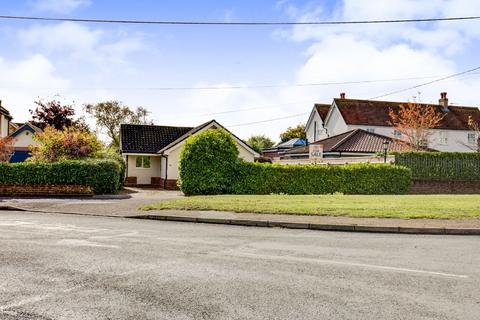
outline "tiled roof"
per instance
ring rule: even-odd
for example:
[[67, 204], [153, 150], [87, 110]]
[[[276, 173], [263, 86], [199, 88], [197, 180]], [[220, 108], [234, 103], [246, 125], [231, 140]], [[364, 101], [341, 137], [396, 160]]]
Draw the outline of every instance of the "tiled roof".
[[126, 153], [137, 153], [154, 154], [177, 139], [193, 129], [192, 127], [179, 127], [167, 126], [145, 125], [122, 124], [120, 129], [121, 145], [121, 152]]
[[316, 104], [314, 105], [319, 115], [323, 122], [325, 119], [331, 106], [331, 104]]
[[[391, 126], [388, 124], [390, 119], [389, 112], [391, 110], [398, 112], [400, 106], [408, 104], [408, 102], [395, 102], [349, 99], [334, 99], [334, 101], [347, 124], [354, 125]], [[437, 129], [466, 130], [470, 130], [468, 123], [469, 115], [475, 122], [480, 123], [480, 110], [476, 107], [470, 107], [449, 105], [449, 112], [442, 112], [442, 106], [434, 104], [419, 104], [425, 107], [429, 105], [435, 107], [438, 111], [445, 114]]]
[[[410, 148], [405, 142], [385, 136], [370, 132], [360, 129], [356, 129], [318, 141], [312, 144], [323, 144], [323, 152], [341, 152], [364, 153], [371, 153], [382, 152], [384, 149], [384, 142], [389, 141], [388, 152], [397, 152], [406, 151]], [[291, 154], [308, 153], [308, 147], [293, 148], [284, 154]]]

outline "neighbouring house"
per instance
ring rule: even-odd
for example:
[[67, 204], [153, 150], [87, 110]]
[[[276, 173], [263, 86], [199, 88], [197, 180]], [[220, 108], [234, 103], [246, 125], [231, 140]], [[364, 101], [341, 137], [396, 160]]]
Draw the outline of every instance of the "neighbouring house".
[[[313, 145], [322, 145], [323, 155], [324, 158], [362, 157], [370, 157], [379, 153], [383, 153], [386, 147], [388, 152], [400, 152], [410, 150], [409, 146], [404, 142], [390, 137], [366, 131], [362, 129], [355, 129], [314, 142]], [[284, 153], [280, 158], [281, 160], [294, 159], [309, 159], [309, 145], [305, 146], [294, 148]]]
[[294, 148], [307, 145], [306, 144], [306, 140], [305, 139], [297, 138], [293, 138], [285, 142], [280, 143], [276, 145], [271, 148], [265, 149], [262, 151], [262, 155], [271, 159], [274, 159], [279, 157], [285, 152]]
[[[359, 129], [402, 140], [402, 134], [389, 125], [390, 118], [389, 114], [390, 110], [397, 111], [401, 105], [405, 105], [409, 102], [396, 102], [354, 99], [346, 99], [343, 92], [338, 99], [334, 99], [325, 117], [324, 107], [320, 108], [314, 107], [306, 126], [307, 140], [313, 142], [354, 130]], [[445, 115], [437, 128], [431, 129], [431, 140], [428, 147], [439, 151], [460, 152], [474, 151], [479, 137], [477, 133], [471, 129], [468, 122], [470, 118], [475, 122], [480, 124], [480, 109], [476, 107], [449, 105], [447, 94], [443, 92], [438, 104], [419, 104], [433, 106]], [[318, 124], [322, 124], [322, 130], [318, 129]]]
[[31, 147], [38, 145], [38, 142], [33, 139], [33, 136], [37, 133], [43, 132], [41, 129], [28, 122], [23, 124], [9, 136], [13, 138], [13, 143], [14, 151], [10, 160], [10, 162], [15, 163], [24, 161], [31, 156]]
[[305, 126], [305, 129], [307, 137], [307, 141], [314, 142], [327, 136], [324, 126], [324, 122], [327, 116], [331, 106], [331, 104], [315, 104], [311, 112], [307, 122]]
[[212, 120], [196, 127], [180, 127], [168, 126], [146, 125], [122, 124], [120, 129], [121, 153], [126, 162], [126, 186], [149, 186], [167, 189], [176, 189], [179, 176], [179, 157], [184, 143], [187, 138], [209, 129], [223, 129], [230, 133], [236, 142], [239, 152], [239, 157], [249, 162], [253, 162], [260, 155], [243, 141], [231, 133], [214, 120]]
[[6, 109], [2, 106], [2, 102], [0, 99], [0, 138], [3, 138], [9, 135], [10, 131], [10, 125], [12, 118], [12, 117], [7, 109]]

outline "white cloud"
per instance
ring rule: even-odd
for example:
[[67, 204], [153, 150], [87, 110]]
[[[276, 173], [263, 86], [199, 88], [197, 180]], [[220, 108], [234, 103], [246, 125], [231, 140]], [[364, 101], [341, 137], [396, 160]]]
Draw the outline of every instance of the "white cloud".
[[68, 14], [81, 7], [85, 7], [91, 4], [91, 0], [37, 0], [32, 3], [32, 7], [37, 11], [46, 12], [52, 12], [62, 14]]
[[103, 65], [105, 61], [111, 62], [125, 62], [126, 58], [130, 53], [148, 48], [141, 37], [136, 35], [129, 35], [122, 32], [107, 32], [101, 29], [94, 29], [78, 23], [67, 22], [57, 24], [39, 25], [18, 31], [18, 40], [24, 47], [51, 54], [59, 53], [63, 55], [63, 58], [68, 57], [77, 60], [86, 60]]
[[0, 86], [2, 89], [2, 98], [4, 106], [10, 111], [14, 118], [14, 121], [25, 121], [29, 119], [28, 110], [33, 106], [33, 102], [37, 97], [45, 95], [45, 86], [52, 86], [68, 88], [70, 85], [70, 81], [56, 74], [56, 70], [52, 63], [45, 57], [41, 55], [33, 55], [23, 60], [13, 61], [8, 61], [0, 57], [0, 74], [2, 74], [2, 80], [0, 80]]

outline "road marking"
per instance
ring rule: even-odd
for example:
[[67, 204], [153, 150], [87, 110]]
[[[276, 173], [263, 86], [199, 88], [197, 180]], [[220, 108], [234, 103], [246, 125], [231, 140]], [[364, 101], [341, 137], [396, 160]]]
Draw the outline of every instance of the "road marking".
[[287, 261], [304, 262], [308, 263], [331, 264], [349, 266], [381, 270], [397, 272], [412, 273], [423, 274], [446, 277], [450, 277], [466, 279], [469, 276], [463, 275], [432, 271], [415, 269], [396, 267], [360, 263], [343, 261], [323, 259], [301, 257], [287, 256], [279, 256], [258, 254], [248, 253], [235, 253], [230, 255], [240, 257], [275, 260]]

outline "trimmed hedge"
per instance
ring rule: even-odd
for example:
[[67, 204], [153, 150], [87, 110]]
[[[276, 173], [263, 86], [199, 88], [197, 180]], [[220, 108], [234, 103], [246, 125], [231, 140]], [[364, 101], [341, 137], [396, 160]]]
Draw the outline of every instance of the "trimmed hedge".
[[59, 162], [47, 163], [26, 162], [10, 164], [6, 163], [0, 163], [0, 184], [27, 185], [83, 185], [90, 186], [95, 194], [108, 194], [117, 192], [121, 187], [122, 169], [120, 164], [114, 160], [95, 160], [68, 160]]
[[410, 168], [414, 179], [425, 180], [462, 181], [476, 181], [480, 180], [480, 153], [465, 153], [443, 152], [408, 152], [395, 154], [395, 164]]
[[226, 194], [321, 194], [343, 193], [348, 194], [400, 194], [408, 192], [411, 184], [411, 171], [404, 167], [387, 164], [362, 164], [333, 166], [315, 165], [293, 165], [289, 166], [276, 164], [248, 163], [238, 159], [239, 152], [231, 135], [223, 130], [210, 129], [202, 133], [188, 138], [183, 148], [180, 159], [180, 188], [187, 195]]
[[234, 140], [229, 133], [220, 129], [209, 129], [204, 132], [188, 138], [183, 147], [180, 157], [179, 169], [180, 173], [180, 187], [185, 194], [193, 195], [230, 193], [231, 186], [231, 182], [234, 178], [235, 167], [239, 153]]
[[385, 164], [372, 164], [332, 165], [287, 165], [249, 163], [238, 161], [236, 168], [236, 176], [231, 185], [231, 194], [268, 194], [272, 193], [279, 194], [330, 194], [334, 193], [355, 194], [402, 194], [408, 192], [411, 184], [411, 171], [407, 168]]

